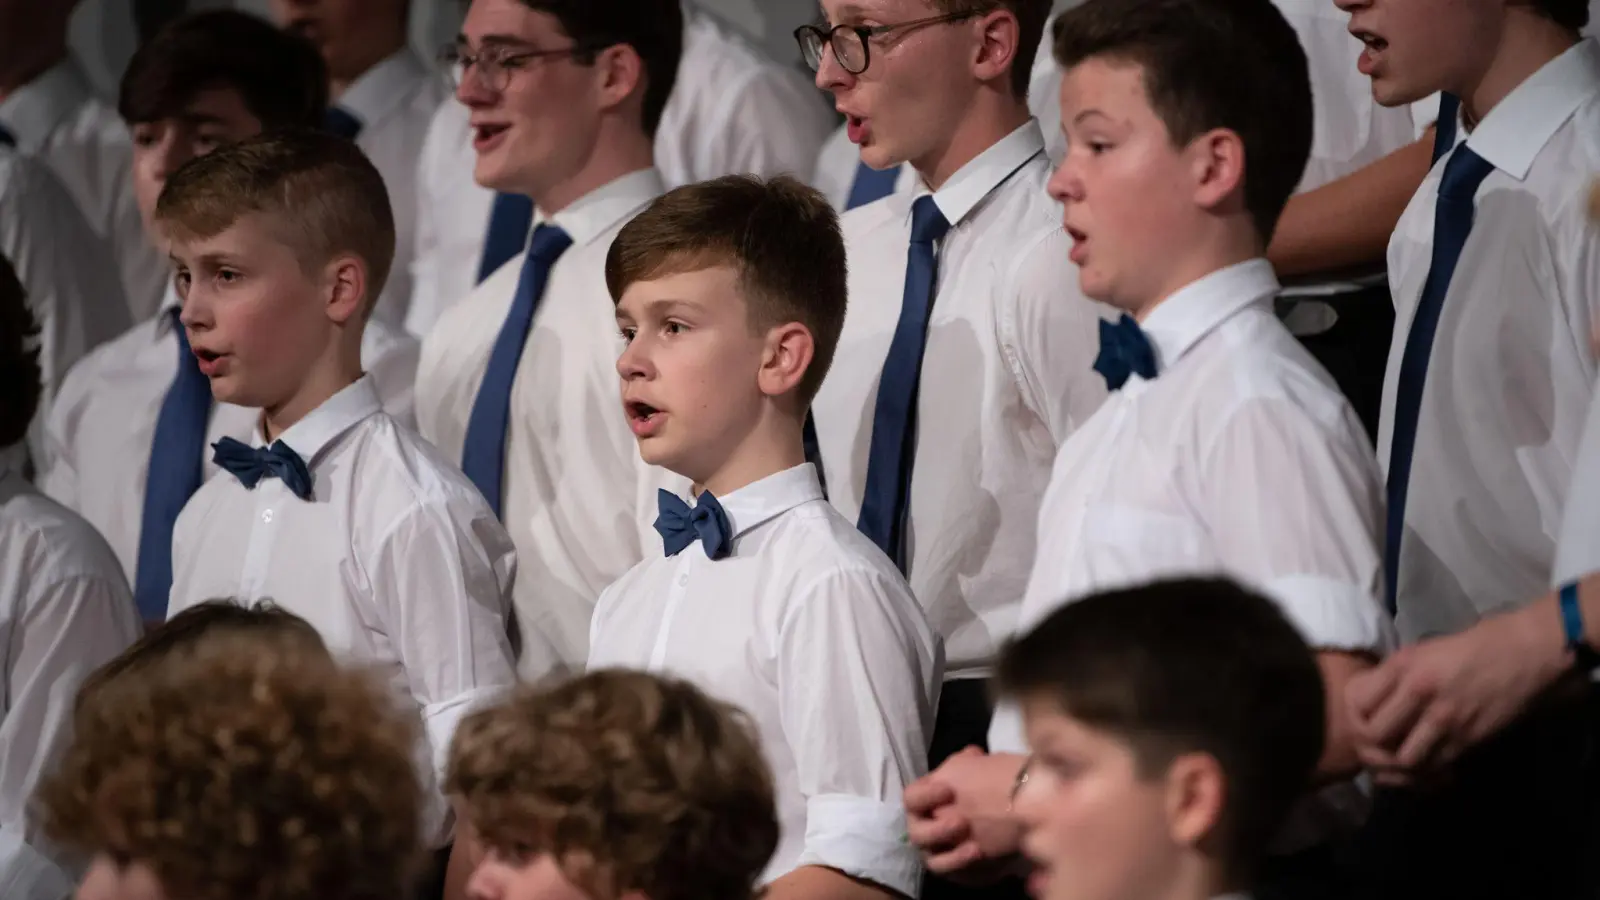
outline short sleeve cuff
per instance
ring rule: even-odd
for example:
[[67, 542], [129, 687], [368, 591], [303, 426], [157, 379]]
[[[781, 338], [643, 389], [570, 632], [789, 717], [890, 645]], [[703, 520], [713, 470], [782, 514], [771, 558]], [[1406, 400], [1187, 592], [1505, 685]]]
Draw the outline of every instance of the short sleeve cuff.
[[804, 849], [796, 866], [816, 865], [834, 869], [853, 877], [886, 887], [906, 897], [918, 897], [922, 878], [921, 860], [909, 841], [905, 812], [900, 805], [855, 795], [825, 794], [809, 798], [807, 805], [807, 822]]
[[1270, 580], [1262, 586], [1266, 594], [1275, 601], [1313, 649], [1368, 652], [1383, 656], [1393, 651], [1397, 643], [1393, 622], [1370, 593], [1354, 585], [1335, 579], [1310, 575], [1293, 575]]
[[488, 686], [468, 690], [447, 699], [426, 705], [421, 710], [424, 732], [430, 748], [434, 771], [442, 774], [447, 763], [451, 741], [461, 720], [474, 711], [496, 701], [508, 691], [506, 686]]

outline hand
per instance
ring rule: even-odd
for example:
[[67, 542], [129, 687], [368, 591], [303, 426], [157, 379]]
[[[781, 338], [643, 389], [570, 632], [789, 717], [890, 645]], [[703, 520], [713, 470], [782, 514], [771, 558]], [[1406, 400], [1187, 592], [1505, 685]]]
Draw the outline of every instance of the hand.
[[990, 756], [977, 747], [970, 747], [948, 758], [937, 770], [908, 786], [904, 794], [910, 839], [921, 851], [930, 871], [944, 876], [981, 883], [999, 876], [996, 868], [1017, 852], [1021, 829], [1009, 810], [1009, 795], [1023, 758], [1009, 755]]
[[1467, 631], [1404, 648], [1375, 668], [1350, 678], [1346, 692], [1360, 758], [1382, 784], [1407, 784], [1419, 776], [1435, 772], [1518, 717], [1536, 696], [1558, 680], [1568, 666], [1557, 613], [1542, 602], [1517, 611], [1486, 619]]

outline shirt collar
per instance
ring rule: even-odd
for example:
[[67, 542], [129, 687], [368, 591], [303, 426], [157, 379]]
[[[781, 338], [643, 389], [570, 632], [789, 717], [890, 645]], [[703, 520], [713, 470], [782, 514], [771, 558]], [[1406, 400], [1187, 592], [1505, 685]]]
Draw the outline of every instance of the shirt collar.
[[728, 538], [731, 540], [802, 504], [823, 498], [822, 488], [813, 464], [805, 463], [762, 479], [732, 492], [726, 496], [717, 498], [729, 520], [731, 531]]
[[564, 229], [577, 247], [591, 243], [665, 192], [664, 182], [656, 168], [646, 168], [624, 175], [585, 195], [553, 215], [548, 216], [536, 209], [535, 225], [550, 222]]
[[409, 48], [404, 48], [370, 68], [351, 83], [337, 101], [333, 104], [355, 115], [365, 128], [383, 120], [407, 99], [414, 84], [433, 75], [427, 65]]
[[1534, 160], [1553, 136], [1572, 116], [1581, 105], [1600, 92], [1600, 42], [1591, 37], [1585, 39], [1542, 67], [1493, 107], [1467, 138], [1468, 147], [1497, 169], [1521, 181], [1526, 178]]
[[1277, 293], [1281, 288], [1271, 264], [1265, 258], [1255, 258], [1213, 272], [1187, 285], [1171, 295], [1152, 310], [1140, 325], [1154, 347], [1160, 369], [1169, 368], [1204, 336], [1241, 309]]
[[[939, 190], [932, 193], [936, 205], [952, 226], [958, 225], [988, 196], [1026, 163], [1044, 151], [1045, 144], [1042, 129], [1037, 119], [1031, 118], [1026, 123], [985, 150], [954, 173]], [[929, 193], [926, 184], [919, 184], [918, 195]]]
[[[337, 438], [362, 421], [382, 410], [378, 394], [371, 375], [364, 376], [334, 395], [281, 434], [280, 439], [298, 454], [309, 468], [315, 468], [318, 456]], [[257, 421], [253, 444], [258, 447], [266, 444]]]
[[175, 283], [169, 277], [158, 313], [154, 319], [153, 324], [158, 338], [163, 337], [174, 328], [170, 314], [173, 309], [181, 309], [182, 302], [177, 293]]
[[79, 66], [69, 56], [33, 80], [19, 88], [0, 103], [0, 119], [15, 136], [20, 149], [28, 153], [37, 153], [48, 137], [66, 117], [93, 98], [93, 93]]

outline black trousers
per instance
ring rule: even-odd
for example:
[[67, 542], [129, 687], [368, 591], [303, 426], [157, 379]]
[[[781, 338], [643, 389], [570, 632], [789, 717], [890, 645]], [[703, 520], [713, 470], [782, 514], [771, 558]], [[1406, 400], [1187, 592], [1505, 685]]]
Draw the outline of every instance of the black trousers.
[[1496, 736], [1462, 756], [1444, 783], [1415, 789], [1381, 791], [1360, 842], [1361, 896], [1375, 900], [1441, 897], [1450, 900], [1589, 900], [1600, 897], [1600, 691], [1589, 684], [1532, 711]]
[[[988, 750], [987, 733], [993, 710], [989, 695], [989, 681], [985, 679], [959, 679], [943, 683], [929, 757], [930, 772], [951, 756], [968, 746], [978, 746]], [[930, 873], [925, 874], [920, 900], [1020, 900], [1027, 896], [1022, 879], [1011, 878], [994, 885], [975, 888], [965, 887]]]
[[1327, 370], [1351, 404], [1367, 431], [1369, 440], [1376, 442], [1384, 379], [1395, 319], [1393, 303], [1386, 286], [1376, 286], [1355, 292], [1317, 299], [1333, 307], [1338, 320], [1327, 332], [1300, 338], [1301, 343]]

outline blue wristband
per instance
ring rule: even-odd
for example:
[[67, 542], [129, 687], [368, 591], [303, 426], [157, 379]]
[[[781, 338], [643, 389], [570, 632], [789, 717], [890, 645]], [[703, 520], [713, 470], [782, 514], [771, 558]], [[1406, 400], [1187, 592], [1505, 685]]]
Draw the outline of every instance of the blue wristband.
[[1575, 650], [1586, 647], [1583, 618], [1579, 602], [1577, 582], [1572, 582], [1559, 589], [1559, 603], [1562, 617], [1565, 642], [1568, 647]]

